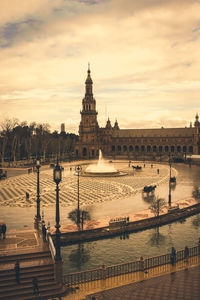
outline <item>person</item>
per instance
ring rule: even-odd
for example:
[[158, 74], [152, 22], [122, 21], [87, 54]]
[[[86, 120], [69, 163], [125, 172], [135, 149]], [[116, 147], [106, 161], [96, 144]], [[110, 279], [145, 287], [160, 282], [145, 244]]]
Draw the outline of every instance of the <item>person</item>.
[[186, 260], [187, 261], [188, 261], [189, 253], [189, 249], [186, 245], [184, 252], [184, 257]]
[[18, 259], [15, 264], [14, 271], [15, 269], [16, 281], [18, 285], [20, 282], [20, 267]]
[[157, 174], [159, 174], [159, 169], [157, 169]]
[[42, 229], [43, 237], [43, 241], [46, 242], [46, 228], [45, 224], [42, 224]]
[[39, 294], [39, 292], [38, 281], [36, 277], [34, 277], [32, 281], [33, 285], [33, 291], [34, 289], [33, 294], [35, 294], [35, 295]]
[[176, 251], [174, 247], [173, 246], [171, 252], [170, 257], [171, 263], [173, 266], [176, 260]]
[[29, 200], [29, 194], [30, 193], [26, 192], [26, 200]]
[[3, 239], [7, 238], [6, 237], [6, 231], [7, 227], [6, 229], [6, 224], [3, 224], [1, 227], [1, 231], [3, 235]]

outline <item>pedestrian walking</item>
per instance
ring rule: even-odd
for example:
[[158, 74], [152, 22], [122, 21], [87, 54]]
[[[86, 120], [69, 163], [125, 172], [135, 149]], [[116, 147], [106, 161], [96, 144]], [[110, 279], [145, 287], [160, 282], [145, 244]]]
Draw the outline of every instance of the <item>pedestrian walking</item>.
[[15, 269], [16, 281], [18, 285], [20, 282], [20, 267], [18, 259], [15, 264], [14, 271]]
[[26, 192], [26, 201], [30, 200], [29, 199], [29, 194], [30, 193]]
[[34, 277], [32, 281], [33, 285], [33, 293], [34, 295], [38, 295], [39, 293], [38, 281], [36, 277]]
[[3, 235], [3, 239], [7, 238], [6, 237], [6, 231], [7, 229], [6, 224], [2, 224], [1, 229], [1, 231]]
[[170, 257], [171, 263], [173, 266], [176, 260], [176, 251], [174, 247], [173, 246], [171, 252]]
[[188, 261], [189, 253], [189, 248], [186, 246], [184, 250], [184, 257], [186, 261]]
[[159, 169], [157, 169], [157, 174], [159, 174]]
[[46, 242], [46, 228], [45, 224], [42, 224], [42, 231], [43, 237], [43, 241]]

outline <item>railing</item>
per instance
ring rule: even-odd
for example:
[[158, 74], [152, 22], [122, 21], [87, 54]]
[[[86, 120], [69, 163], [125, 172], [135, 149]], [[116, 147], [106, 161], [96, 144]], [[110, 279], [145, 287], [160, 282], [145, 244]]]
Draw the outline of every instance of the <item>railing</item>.
[[56, 252], [55, 248], [51, 235], [49, 231], [47, 229], [46, 234], [46, 238], [48, 243], [52, 258], [54, 259]]
[[[170, 259], [170, 253], [164, 255], [143, 259], [141, 256], [140, 260], [124, 263], [107, 267], [103, 265], [96, 269], [85, 271], [69, 274], [64, 275], [63, 278], [64, 284], [70, 286], [78, 284], [92, 281], [97, 280], [104, 279], [115, 276], [141, 271], [160, 266], [170, 264], [171, 260]], [[189, 257], [195, 256], [200, 254], [200, 246], [196, 246], [189, 249]], [[180, 261], [185, 259], [185, 254], [184, 249], [176, 252], [176, 262]]]

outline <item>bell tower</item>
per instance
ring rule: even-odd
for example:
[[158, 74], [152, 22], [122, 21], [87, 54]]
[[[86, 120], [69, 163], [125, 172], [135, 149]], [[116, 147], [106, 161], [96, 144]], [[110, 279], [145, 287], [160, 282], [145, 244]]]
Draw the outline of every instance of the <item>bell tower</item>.
[[85, 83], [85, 96], [82, 100], [82, 109], [80, 113], [81, 115], [81, 121], [79, 127], [79, 143], [82, 144], [83, 148], [81, 152], [83, 157], [91, 157], [96, 156], [96, 147], [89, 148], [89, 144], [90, 146], [94, 146], [97, 144], [98, 128], [99, 128], [97, 120], [96, 101], [93, 96], [93, 82], [91, 76], [90, 66], [88, 65], [87, 77]]

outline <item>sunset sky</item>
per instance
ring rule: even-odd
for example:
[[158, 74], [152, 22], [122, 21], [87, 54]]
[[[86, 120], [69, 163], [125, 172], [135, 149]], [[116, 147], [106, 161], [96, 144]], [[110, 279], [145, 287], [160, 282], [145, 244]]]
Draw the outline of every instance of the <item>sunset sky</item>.
[[190, 121], [194, 121], [195, 114], [200, 110], [200, 1], [186, 0], [0, 0], [0, 121], [7, 117], [14, 117], [22, 121], [45, 123], [50, 123], [52, 131], [60, 128], [60, 123], [65, 123], [67, 132], [77, 132], [80, 119], [81, 102], [84, 95], [84, 83], [86, 78], [88, 61], [90, 63], [94, 94], [97, 104], [99, 126], [104, 126], [109, 115], [112, 125], [117, 117], [120, 128], [140, 128], [173, 127], [189, 126]]

